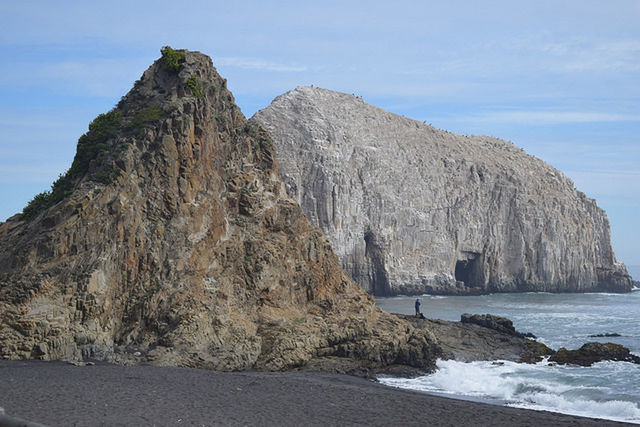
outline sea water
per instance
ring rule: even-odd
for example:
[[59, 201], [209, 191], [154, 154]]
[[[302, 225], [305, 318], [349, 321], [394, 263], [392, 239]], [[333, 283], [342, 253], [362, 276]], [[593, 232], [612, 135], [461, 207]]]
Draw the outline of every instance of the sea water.
[[[476, 362], [468, 363], [438, 360], [436, 373], [412, 379], [383, 377], [379, 380], [386, 385], [502, 403], [511, 406], [621, 421], [640, 423], [640, 365], [624, 362], [601, 362], [588, 367], [554, 365], [544, 361], [534, 365], [522, 364], [506, 361], [497, 364], [492, 362]], [[574, 294], [525, 293], [521, 294], [495, 294], [480, 296], [421, 296], [421, 310], [427, 317], [458, 321], [462, 313], [483, 314], [487, 313], [507, 317], [512, 320], [517, 331], [534, 333], [538, 340], [555, 349], [562, 347], [574, 350], [589, 341], [612, 342], [626, 346], [635, 354], [640, 356], [640, 289], [627, 294], [594, 293]], [[378, 306], [389, 312], [413, 314], [415, 297], [376, 298]], [[591, 337], [593, 335], [618, 333], [620, 337]]]

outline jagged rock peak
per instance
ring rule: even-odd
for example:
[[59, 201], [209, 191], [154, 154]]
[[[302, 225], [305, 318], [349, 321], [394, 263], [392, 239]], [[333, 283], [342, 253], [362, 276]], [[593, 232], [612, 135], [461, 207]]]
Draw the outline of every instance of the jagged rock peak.
[[299, 87], [276, 98], [269, 107], [256, 113], [252, 120], [266, 128], [274, 139], [278, 160], [287, 192], [298, 201], [306, 215], [326, 233], [344, 269], [368, 291], [377, 295], [435, 293], [471, 293], [529, 291], [630, 291], [631, 281], [624, 265], [616, 260], [610, 241], [609, 222], [603, 210], [581, 192], [559, 171], [508, 142], [492, 137], [456, 135], [369, 105], [359, 97], [313, 87]]
[[153, 64], [114, 110], [96, 118], [78, 142], [78, 151], [70, 171], [28, 211], [0, 225], [0, 356], [5, 358], [76, 359], [91, 357], [122, 363], [170, 364], [228, 370], [247, 369], [287, 369], [339, 358], [367, 368], [402, 363], [432, 370], [437, 354], [433, 336], [375, 308], [373, 300], [348, 279], [322, 232], [310, 223], [282, 188], [272, 142], [266, 131], [245, 119], [207, 55], [163, 48], [163, 57]]

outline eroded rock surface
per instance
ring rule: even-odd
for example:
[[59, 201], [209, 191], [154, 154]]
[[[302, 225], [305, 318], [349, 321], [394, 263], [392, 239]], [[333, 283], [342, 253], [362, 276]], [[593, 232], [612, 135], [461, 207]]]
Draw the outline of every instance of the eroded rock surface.
[[300, 87], [276, 98], [269, 107], [256, 113], [252, 120], [263, 125], [273, 137], [287, 192], [300, 203], [305, 214], [326, 233], [346, 272], [369, 292], [378, 295], [434, 293], [456, 294], [466, 293], [536, 291], [630, 291], [632, 284], [625, 266], [616, 260], [610, 241], [609, 223], [604, 211], [581, 192], [560, 172], [510, 143], [494, 138], [457, 135], [379, 109], [354, 96], [312, 87]]
[[513, 325], [513, 322], [509, 319], [504, 317], [487, 314], [480, 315], [478, 314], [470, 314], [466, 313], [461, 315], [461, 323], [470, 323], [479, 325], [509, 335], [513, 335], [522, 338], [528, 337], [535, 338], [531, 333], [524, 334], [517, 331]]
[[[553, 350], [542, 343], [527, 338], [525, 334], [519, 332], [514, 329], [510, 320], [502, 317], [487, 315], [463, 315], [460, 322], [455, 322], [436, 319], [422, 319], [408, 315], [394, 314], [400, 318], [409, 322], [415, 327], [432, 331], [442, 352], [440, 357], [465, 362], [488, 360], [506, 360], [527, 363], [535, 363], [541, 361], [543, 357], [554, 354]], [[465, 320], [465, 316], [472, 317], [476, 319], [483, 318], [484, 322], [473, 322]], [[511, 329], [503, 327], [505, 320], [511, 325]]]
[[547, 346], [543, 343], [530, 338], [533, 334], [520, 332], [514, 329], [511, 319], [488, 314], [480, 315], [462, 314], [460, 323], [436, 319], [422, 319], [415, 316], [394, 314], [399, 318], [407, 321], [417, 328], [424, 328], [434, 334], [441, 358], [466, 362], [479, 361], [506, 360], [524, 363], [537, 363], [547, 356], [550, 363], [588, 366], [601, 361], [621, 361], [640, 364], [640, 357], [632, 354], [628, 348], [620, 344], [610, 343], [588, 342], [578, 349], [570, 350], [563, 347], [556, 351]]
[[575, 350], [568, 350], [564, 347], [559, 349], [555, 354], [550, 357], [549, 361], [561, 364], [570, 364], [584, 366], [590, 366], [594, 363], [602, 361], [623, 361], [640, 364], [640, 357], [630, 353], [629, 349], [619, 344], [611, 343], [590, 342]]
[[332, 358], [348, 359], [369, 367], [400, 363], [432, 370], [435, 358], [432, 334], [375, 308], [373, 299], [347, 277], [321, 230], [309, 223], [298, 205], [283, 189], [271, 139], [262, 129], [245, 119], [208, 57], [196, 52], [173, 52], [173, 62], [162, 59], [152, 65], [113, 111], [97, 118], [79, 144], [73, 167], [40, 208], [0, 224], [0, 358], [70, 359], [95, 358], [122, 363], [145, 363], [199, 367], [226, 370], [258, 369], [279, 370], [303, 366], [313, 359]]

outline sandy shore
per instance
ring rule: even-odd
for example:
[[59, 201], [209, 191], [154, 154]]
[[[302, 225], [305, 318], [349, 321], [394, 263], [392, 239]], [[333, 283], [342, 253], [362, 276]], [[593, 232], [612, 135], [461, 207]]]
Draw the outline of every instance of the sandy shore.
[[61, 362], [15, 361], [0, 361], [0, 405], [8, 415], [51, 426], [182, 425], [324, 425], [447, 425], [454, 426], [475, 425], [525, 425], [584, 426], [623, 425], [618, 423], [537, 411], [518, 409], [441, 397], [390, 388], [365, 379], [335, 374], [296, 372], [275, 373], [259, 372], [225, 373], [184, 368], [143, 366], [125, 367], [99, 363], [94, 366], [75, 366]]

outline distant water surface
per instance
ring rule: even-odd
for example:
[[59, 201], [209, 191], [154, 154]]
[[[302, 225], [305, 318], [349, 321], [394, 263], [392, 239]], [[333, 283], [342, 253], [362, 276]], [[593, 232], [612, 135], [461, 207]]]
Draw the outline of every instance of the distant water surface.
[[[489, 362], [464, 363], [452, 361], [438, 361], [439, 370], [435, 374], [414, 379], [380, 378], [381, 382], [392, 386], [485, 399], [489, 401], [502, 401], [507, 405], [630, 422], [640, 423], [640, 366], [625, 362], [601, 362], [590, 367], [550, 366], [547, 362], [531, 365], [506, 362], [502, 365], [493, 365]], [[519, 294], [495, 294], [480, 296], [421, 296], [422, 310], [427, 317], [458, 321], [463, 313], [481, 314], [488, 313], [510, 318], [518, 331], [534, 333], [540, 341], [555, 349], [562, 347], [574, 349], [589, 341], [614, 342], [626, 346], [635, 354], [640, 355], [640, 290], [626, 294], [594, 293], [576, 294], [523, 293]], [[376, 305], [390, 312], [413, 314], [415, 297], [401, 297], [376, 298]], [[617, 333], [622, 337], [594, 338], [589, 335]]]

